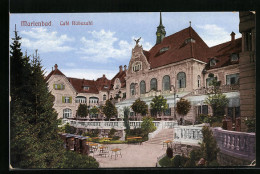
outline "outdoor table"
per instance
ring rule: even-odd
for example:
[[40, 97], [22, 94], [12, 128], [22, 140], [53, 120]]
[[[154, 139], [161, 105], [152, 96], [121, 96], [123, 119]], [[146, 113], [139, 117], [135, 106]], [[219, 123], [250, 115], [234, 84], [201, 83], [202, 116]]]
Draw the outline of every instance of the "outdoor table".
[[99, 137], [94, 137], [91, 139], [99, 139]]
[[[135, 139], [142, 139], [142, 137], [132, 137]], [[140, 146], [142, 143], [143, 142], [139, 142]], [[137, 141], [137, 143], [138, 143], [138, 142]]]
[[163, 142], [163, 147], [164, 147], [166, 143], [167, 147], [168, 149], [168, 144], [173, 142], [171, 140], [167, 140]]
[[94, 143], [90, 141], [87, 141], [86, 143], [87, 145], [92, 144]]
[[109, 138], [105, 137], [104, 140], [111, 140], [113, 138]]
[[[112, 154], [111, 154], [111, 160], [113, 155], [115, 156], [115, 159], [116, 159], [116, 157], [119, 155], [122, 157], [122, 155], [121, 155], [121, 149], [117, 148], [111, 150], [112, 151]], [[114, 154], [113, 154], [114, 153]], [[119, 154], [118, 154], [119, 153]]]
[[97, 143], [93, 143], [88, 145], [95, 150], [97, 150], [98, 146], [98, 144]]

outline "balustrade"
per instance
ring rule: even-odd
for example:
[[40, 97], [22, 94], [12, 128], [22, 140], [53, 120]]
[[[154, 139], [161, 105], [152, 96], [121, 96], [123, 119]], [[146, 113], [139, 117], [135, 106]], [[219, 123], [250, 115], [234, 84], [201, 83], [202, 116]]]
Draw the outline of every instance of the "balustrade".
[[203, 138], [201, 130], [202, 130], [202, 127], [188, 126], [175, 126], [174, 131], [174, 141], [179, 142], [186, 143], [197, 144], [202, 141], [202, 137]]
[[243, 132], [231, 131], [224, 130], [221, 128], [213, 128], [213, 133], [221, 152], [227, 154], [231, 156], [235, 156], [239, 158], [243, 158], [251, 161], [255, 159], [255, 133], [247, 133]]

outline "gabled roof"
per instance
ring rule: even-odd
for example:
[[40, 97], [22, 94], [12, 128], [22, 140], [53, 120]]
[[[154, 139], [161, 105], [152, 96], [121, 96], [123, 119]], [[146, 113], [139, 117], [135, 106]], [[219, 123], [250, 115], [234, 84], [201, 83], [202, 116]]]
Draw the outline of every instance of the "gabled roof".
[[[97, 88], [94, 80], [89, 80], [83, 79], [73, 78], [67, 77], [67, 78], [72, 85], [78, 93], [91, 93], [98, 94], [99, 92], [99, 90]], [[84, 86], [88, 86], [89, 88], [89, 90], [84, 90]]]
[[58, 69], [54, 69], [56, 70], [53, 70], [49, 73], [45, 79], [47, 82], [49, 78], [53, 75], [61, 75], [66, 76]]
[[108, 91], [111, 83], [111, 80], [108, 80], [104, 74], [103, 77], [98, 78], [95, 83], [98, 89], [98, 90], [107, 91]]
[[121, 84], [121, 88], [125, 88], [126, 86], [126, 82], [125, 78], [126, 74], [126, 71], [122, 70], [123, 71], [120, 71], [115, 75], [111, 81], [110, 89], [112, 89], [115, 81], [115, 79], [119, 78]]
[[[231, 59], [231, 54], [236, 53], [234, 54], [239, 54], [242, 50], [242, 38], [238, 38], [233, 41], [226, 42], [212, 47], [210, 49], [210, 55], [209, 53], [208, 58], [207, 62], [206, 69], [213, 69], [222, 67], [234, 64], [239, 64], [239, 61], [232, 62]], [[209, 64], [210, 58], [214, 58], [213, 57], [217, 60], [217, 62], [215, 66], [210, 66]]]
[[[182, 30], [176, 33], [169, 36], [165, 37], [161, 43], [156, 45], [149, 50], [151, 51], [144, 51], [144, 55], [148, 58], [147, 59], [151, 66], [151, 68], [155, 68], [163, 66], [169, 64], [181, 61], [192, 57], [205, 62], [205, 58], [207, 54], [207, 51], [209, 48], [206, 44], [200, 37], [193, 29], [192, 27], [188, 27], [188, 28]], [[161, 49], [166, 47], [170, 48], [168, 50], [161, 53], [160, 52]], [[195, 43], [185, 41], [190, 38], [195, 39]]]
[[[185, 60], [185, 59], [194, 58], [198, 60], [202, 61], [209, 64], [210, 58], [215, 57], [217, 60], [217, 65], [210, 68], [208, 64], [206, 68], [211, 69], [238, 63], [239, 62], [230, 62], [230, 55], [233, 53], [237, 53], [241, 52], [241, 38], [211, 47], [208, 47], [207, 45], [191, 26], [164, 38], [162, 42], [158, 44], [153, 47], [148, 51], [143, 51], [144, 55], [146, 56], [147, 60], [150, 64], [151, 69], [163, 66]], [[159, 52], [163, 48], [167, 48], [168, 50]], [[193, 41], [188, 40], [192, 39]]]

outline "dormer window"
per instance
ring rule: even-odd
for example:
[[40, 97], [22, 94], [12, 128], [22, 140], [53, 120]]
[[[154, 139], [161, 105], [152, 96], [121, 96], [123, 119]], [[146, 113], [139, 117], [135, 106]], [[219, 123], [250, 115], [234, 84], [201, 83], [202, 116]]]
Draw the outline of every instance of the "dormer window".
[[166, 51], [170, 48], [168, 47], [164, 47], [160, 49], [159, 53], [161, 53]]
[[189, 38], [185, 40], [185, 42], [186, 44], [190, 42], [193, 43], [195, 43], [195, 39], [191, 38]]
[[234, 53], [232, 53], [231, 56], [231, 62], [233, 62], [238, 61], [239, 57], [238, 54]]
[[213, 57], [210, 61], [210, 66], [215, 66], [216, 65], [216, 61]]
[[136, 71], [142, 70], [142, 62], [138, 61], [136, 63], [135, 61], [132, 65], [133, 70], [132, 68], [133, 72], [138, 72]]
[[84, 86], [83, 89], [87, 91], [89, 90], [89, 86]]
[[104, 86], [105, 89], [109, 88], [107, 87], [109, 86]]

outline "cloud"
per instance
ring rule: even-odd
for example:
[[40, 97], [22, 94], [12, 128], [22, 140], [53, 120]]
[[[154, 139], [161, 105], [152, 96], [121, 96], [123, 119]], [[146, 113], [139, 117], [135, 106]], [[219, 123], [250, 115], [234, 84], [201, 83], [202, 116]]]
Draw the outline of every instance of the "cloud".
[[75, 67], [76, 65], [76, 64], [72, 62], [69, 62], [65, 63], [66, 66], [71, 67]]
[[48, 32], [46, 28], [38, 27], [40, 28], [33, 28], [29, 31], [21, 31], [22, 36], [23, 36], [21, 40], [23, 46], [30, 49], [38, 49], [39, 51], [43, 53], [46, 52], [64, 52], [74, 50], [74, 48], [65, 45], [65, 43], [74, 41], [74, 38], [71, 38], [66, 35], [57, 35], [59, 34], [55, 31], [51, 32]]
[[[217, 45], [231, 40], [231, 36], [230, 35], [232, 31], [229, 32], [225, 30], [225, 29], [214, 24], [207, 24], [205, 25], [196, 25], [196, 27], [202, 30], [200, 35], [202, 38], [206, 43], [209, 47]], [[236, 36], [236, 38], [240, 37], [241, 35], [239, 32]]]
[[[83, 46], [78, 53], [82, 54], [81, 59], [87, 60], [88, 61], [102, 63], [106, 63], [112, 59], [117, 60], [125, 60], [130, 59], [132, 47], [136, 46], [132, 36], [132, 42], [130, 43], [124, 40], [120, 40], [115, 36], [115, 32], [107, 31], [103, 29], [99, 31], [91, 31], [89, 32], [90, 36], [90, 39], [87, 39], [83, 36], [80, 40]], [[141, 40], [140, 44], [143, 44], [144, 49], [149, 49], [153, 46], [148, 42], [145, 42]]]
[[84, 78], [90, 80], [96, 80], [98, 78], [103, 76], [104, 73], [108, 79], [112, 79], [118, 72], [118, 70], [108, 70], [88, 69], [62, 69], [62, 72], [68, 77], [80, 78]]

